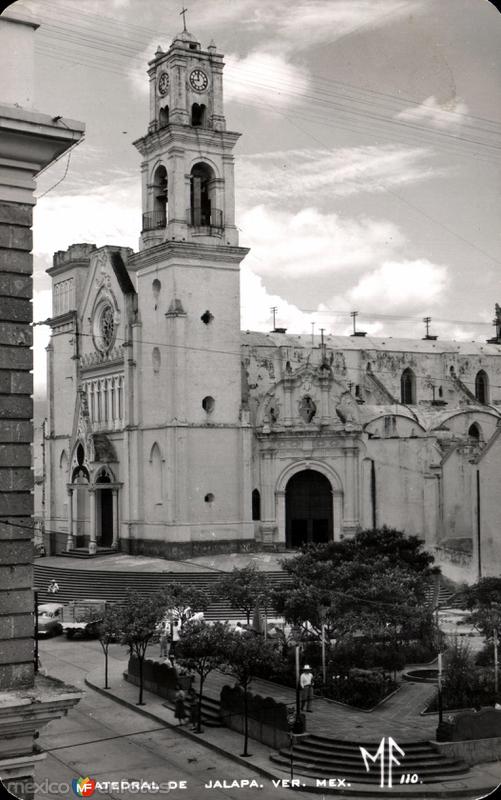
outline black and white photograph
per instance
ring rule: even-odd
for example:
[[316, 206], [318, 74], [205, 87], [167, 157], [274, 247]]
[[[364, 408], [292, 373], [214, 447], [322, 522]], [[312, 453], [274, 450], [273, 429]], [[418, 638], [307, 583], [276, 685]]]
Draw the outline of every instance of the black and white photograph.
[[501, 796], [501, 303], [501, 13], [492, 0], [3, 0], [0, 4], [0, 795], [23, 800], [115, 800], [166, 795], [173, 800], [309, 799], [468, 800]]

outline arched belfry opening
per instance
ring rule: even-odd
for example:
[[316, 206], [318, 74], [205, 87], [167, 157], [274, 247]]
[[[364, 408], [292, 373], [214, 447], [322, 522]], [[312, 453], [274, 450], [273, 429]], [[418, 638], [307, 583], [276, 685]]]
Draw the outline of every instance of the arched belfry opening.
[[193, 227], [222, 227], [222, 212], [215, 208], [215, 175], [213, 169], [205, 163], [200, 162], [194, 165], [191, 171], [190, 178], [190, 199], [189, 222]]
[[152, 185], [153, 207], [151, 214], [146, 216], [144, 230], [151, 230], [166, 227], [168, 216], [168, 178], [166, 169], [164, 165], [159, 165], [156, 169], [154, 173]]
[[160, 109], [159, 114], [159, 128], [167, 127], [169, 124], [169, 106], [167, 105]]
[[333, 539], [333, 494], [331, 484], [325, 476], [316, 470], [308, 469], [297, 473], [290, 478], [286, 487], [286, 547], [291, 548], [297, 548], [305, 544], [316, 544], [325, 543]]
[[193, 103], [191, 111], [191, 125], [194, 127], [206, 127], [206, 108], [205, 104]]
[[475, 381], [475, 396], [478, 402], [482, 404], [488, 404], [489, 400], [489, 385], [487, 373], [483, 370], [481, 370], [476, 374]]

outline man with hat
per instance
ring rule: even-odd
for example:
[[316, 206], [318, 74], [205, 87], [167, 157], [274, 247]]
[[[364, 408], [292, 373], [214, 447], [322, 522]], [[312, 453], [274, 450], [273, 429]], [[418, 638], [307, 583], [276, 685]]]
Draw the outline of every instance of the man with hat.
[[307, 664], [303, 666], [303, 670], [300, 676], [301, 704], [301, 710], [304, 711], [306, 706], [306, 712], [311, 712], [312, 710], [311, 706], [313, 697], [313, 677], [310, 666]]

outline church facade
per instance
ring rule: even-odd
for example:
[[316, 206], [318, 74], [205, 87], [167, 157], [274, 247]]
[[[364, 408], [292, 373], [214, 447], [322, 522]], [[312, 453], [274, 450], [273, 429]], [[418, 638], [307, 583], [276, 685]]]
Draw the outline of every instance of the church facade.
[[499, 557], [495, 507], [499, 492], [501, 381], [501, 328], [489, 343], [442, 342], [428, 335], [424, 340], [373, 339], [359, 333], [348, 337], [292, 335], [278, 328], [267, 334], [240, 330], [240, 265], [248, 250], [239, 246], [234, 207], [234, 148], [240, 135], [226, 130], [223, 103], [223, 57], [212, 44], [206, 50], [186, 31], [178, 35], [167, 52], [158, 49], [150, 65], [150, 121], [146, 135], [134, 143], [142, 157], [142, 230], [139, 250], [78, 243], [55, 255], [50, 273], [53, 284], [52, 338], [48, 348], [48, 416], [46, 447], [45, 528], [57, 532], [57, 551], [86, 548], [92, 555], [106, 547], [124, 552], [177, 558], [212, 552], [295, 548], [304, 543], [341, 539], [367, 527], [388, 525], [422, 537], [460, 575], [497, 574]]

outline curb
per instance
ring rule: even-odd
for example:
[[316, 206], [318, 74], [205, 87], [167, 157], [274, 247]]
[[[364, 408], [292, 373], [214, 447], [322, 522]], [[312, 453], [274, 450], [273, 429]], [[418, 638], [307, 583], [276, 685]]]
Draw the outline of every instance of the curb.
[[[117, 696], [113, 692], [95, 684], [89, 677], [85, 677], [84, 682], [89, 688], [138, 713], [175, 731], [191, 741], [196, 742], [269, 780], [285, 779], [286, 771], [273, 772], [220, 746], [180, 726], [173, 724], [125, 699]], [[410, 792], [404, 796], [395, 793], [396, 785], [393, 790], [381, 791], [380, 787], [359, 784], [351, 789], [335, 788], [306, 785], [298, 787], [302, 792], [320, 795], [335, 795], [346, 798], [373, 800], [378, 797], [396, 800], [431, 800], [430, 790], [434, 792], [433, 797], [437, 799], [442, 798], [465, 798], [468, 791], [467, 786], [448, 790], [436, 784], [429, 784], [416, 792]], [[482, 788], [473, 789], [474, 794], [468, 796], [468, 800], [481, 800], [490, 793], [482, 796], [482, 792], [491, 793], [494, 787], [490, 786]], [[298, 773], [299, 778], [307, 777]], [[288, 787], [292, 792], [295, 787]]]
[[256, 772], [266, 778], [276, 780], [282, 777], [281, 775], [267, 770], [263, 767], [254, 763], [249, 759], [240, 756], [227, 750], [213, 742], [205, 739], [201, 736], [178, 725], [171, 723], [135, 704], [116, 695], [110, 690], [105, 689], [93, 683], [89, 677], [85, 677], [84, 682], [90, 688], [120, 704], [154, 721], [159, 722], [166, 727], [174, 730], [186, 738], [203, 745], [209, 749], [232, 760], [240, 765]]

